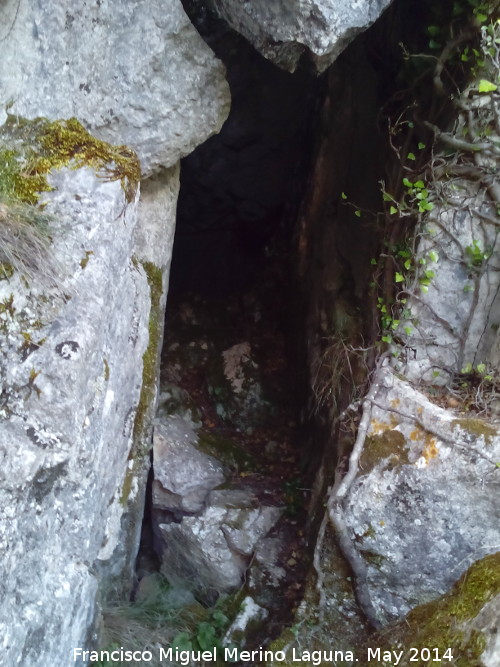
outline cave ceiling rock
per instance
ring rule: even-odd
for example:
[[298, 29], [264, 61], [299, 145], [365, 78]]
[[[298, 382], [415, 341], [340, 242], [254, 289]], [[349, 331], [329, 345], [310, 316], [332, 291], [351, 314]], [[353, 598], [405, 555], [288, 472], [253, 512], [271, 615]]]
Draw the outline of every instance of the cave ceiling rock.
[[142, 0], [112, 0], [92, 3], [78, 0], [69, 4], [61, 0], [49, 2], [6, 0], [0, 9], [2, 27], [0, 69], [0, 123], [4, 123], [8, 114], [29, 118], [44, 117], [52, 120], [76, 117], [94, 135], [112, 144], [126, 145], [135, 150], [141, 162], [143, 175], [148, 176], [162, 167], [170, 167], [214, 133], [218, 132], [229, 111], [230, 96], [224, 68], [198, 34], [184, 12], [180, 0], [146, 2]]
[[388, 6], [392, 0], [357, 0], [351, 3], [344, 3], [337, 0], [276, 0], [272, 2], [268, 0], [207, 0], [208, 4], [235, 30], [247, 38], [261, 54], [284, 69], [294, 72], [303, 52], [309, 52], [318, 72], [324, 71], [340, 54], [357, 35], [371, 26]]
[[[50, 244], [50, 259], [57, 268], [57, 284], [46, 287], [43, 281], [21, 279], [18, 272], [0, 283], [0, 303], [13, 305], [3, 310], [0, 347], [1, 404], [0, 455], [2, 461], [0, 489], [0, 522], [2, 601], [0, 608], [0, 633], [3, 639], [2, 660], [5, 665], [67, 665], [73, 647], [84, 646], [95, 615], [95, 598], [99, 583], [96, 567], [99, 558], [106, 558], [121, 539], [117, 514], [124, 487], [142, 381], [143, 357], [147, 347], [150, 289], [143, 268], [133, 260], [138, 201], [127, 201], [121, 182], [103, 180], [89, 167], [52, 172], [49, 181], [54, 190], [43, 194]], [[140, 491], [132, 482], [127, 492], [129, 499]]]
[[496, 462], [500, 460], [500, 432], [494, 424], [470, 415], [456, 414], [431, 402], [428, 397], [397, 377], [388, 369], [382, 369], [375, 381], [378, 385], [357, 479], [351, 487], [343, 506], [344, 519], [353, 546], [366, 563], [366, 587], [379, 618], [384, 624], [402, 617], [413, 607], [431, 600], [448, 591], [472, 563], [497, 550], [500, 543], [500, 483]]

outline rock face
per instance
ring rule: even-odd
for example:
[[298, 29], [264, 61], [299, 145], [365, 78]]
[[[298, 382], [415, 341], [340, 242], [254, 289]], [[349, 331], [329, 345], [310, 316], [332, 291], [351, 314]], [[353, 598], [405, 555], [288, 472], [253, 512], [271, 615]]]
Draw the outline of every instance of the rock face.
[[294, 71], [302, 54], [308, 51], [319, 73], [328, 67], [354, 38], [358, 34], [370, 26], [390, 3], [390, 0], [362, 1], [354, 3], [342, 3], [335, 0], [313, 0], [306, 3], [300, 0], [271, 2], [264, 0], [209, 0], [209, 4], [236, 30], [248, 39], [258, 51], [281, 67]]
[[159, 528], [166, 545], [162, 560], [162, 571], [171, 582], [184, 584], [193, 589], [200, 598], [208, 602], [215, 601], [220, 593], [235, 591], [240, 587], [257, 543], [268, 533], [282, 514], [282, 508], [261, 505], [252, 493], [244, 490], [233, 489], [214, 491], [210, 494], [208, 505], [203, 513], [195, 517], [184, 517], [180, 523], [170, 523], [160, 524]]
[[360, 475], [352, 486], [344, 503], [345, 520], [352, 544], [367, 564], [365, 587], [383, 624], [404, 616], [413, 607], [426, 602], [449, 590], [471, 563], [497, 550], [500, 542], [500, 483], [495, 463], [500, 459], [500, 435], [494, 427], [480, 419], [455, 415], [432, 403], [427, 397], [396, 377], [387, 369], [374, 379], [378, 387], [364, 450], [360, 460]]
[[192, 422], [177, 414], [157, 418], [154, 434], [152, 504], [153, 527], [156, 537], [156, 548], [161, 558], [161, 571], [174, 586], [190, 589], [207, 602], [213, 602], [220, 593], [233, 591], [240, 586], [253, 554], [282, 514], [283, 508], [268, 504], [249, 489], [233, 487], [222, 490], [216, 489], [226, 481], [223, 465], [213, 457], [199, 451], [199, 435], [193, 430]]
[[196, 435], [185, 420], [179, 417], [169, 417], [167, 423], [157, 425], [154, 432], [153, 447], [154, 475], [152, 490], [152, 500], [153, 508], [170, 512], [181, 518], [184, 514], [194, 514], [203, 510], [211, 490], [223, 483], [224, 476], [221, 464], [213, 458], [197, 450], [193, 445], [197, 440]]
[[[118, 2], [37, 3], [6, 0], [1, 6], [0, 123], [18, 118], [78, 119], [99, 138], [137, 149], [144, 181], [139, 203], [137, 181], [127, 193], [118, 180], [107, 180], [118, 164], [107, 164], [107, 175], [88, 168], [55, 170], [48, 178], [55, 191], [44, 194], [45, 210], [32, 209], [46, 227], [44, 240], [33, 244], [27, 232], [13, 252], [19, 257], [19, 247], [30, 263], [23, 278], [6, 263], [4, 240], [18, 229], [8, 219], [10, 209], [1, 202], [0, 305], [1, 358], [0, 447], [2, 462], [0, 537], [2, 553], [0, 631], [4, 640], [2, 658], [6, 665], [70, 664], [72, 648], [96, 642], [91, 635], [96, 615], [96, 595], [104, 580], [106, 591], [128, 589], [139, 541], [148, 463], [148, 437], [156, 400], [156, 386], [179, 181], [177, 161], [219, 129], [228, 112], [229, 96], [223, 68], [200, 38], [176, 0], [170, 3]], [[10, 164], [2, 157], [1, 196], [12, 196], [3, 179]]]
[[[0, 443], [2, 465], [0, 489], [1, 586], [0, 632], [4, 639], [3, 660], [6, 665], [68, 664], [72, 660], [71, 647], [85, 646], [93, 618], [98, 579], [94, 568], [112, 553], [118, 537], [123, 504], [122, 494], [142, 381], [143, 355], [146, 350], [150, 293], [147, 277], [141, 265], [132, 262], [138, 201], [128, 203], [120, 181], [106, 182], [89, 169], [55, 171], [49, 180], [55, 191], [43, 195], [52, 243], [48, 251], [57, 270], [57, 285], [40, 290], [35, 277], [27, 287], [17, 272], [8, 280], [0, 280], [2, 393]], [[132, 499], [139, 489], [133, 483], [128, 493]]]
[[218, 131], [229, 110], [229, 90], [224, 78], [224, 69], [201, 39], [185, 14], [179, 0], [171, 0], [166, 8], [163, 2], [138, 0], [88, 3], [80, 0], [69, 5], [62, 1], [43, 3], [8, 0], [1, 7], [1, 24], [8, 27], [2, 36], [0, 67], [0, 123], [5, 122], [6, 112], [28, 118], [45, 117], [51, 119], [76, 117], [94, 134], [111, 143], [128, 145], [138, 153], [144, 176], [174, 164], [212, 134]]

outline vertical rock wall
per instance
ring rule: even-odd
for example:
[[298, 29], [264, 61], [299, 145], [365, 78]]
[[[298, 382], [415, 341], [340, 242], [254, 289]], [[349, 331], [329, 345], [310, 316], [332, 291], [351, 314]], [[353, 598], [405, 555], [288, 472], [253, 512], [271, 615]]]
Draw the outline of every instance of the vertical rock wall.
[[[142, 513], [151, 421], [156, 399], [156, 385], [178, 189], [178, 159], [220, 128], [230, 105], [223, 69], [191, 25], [178, 2], [113, 2], [41, 3], [9, 0], [1, 6], [2, 32], [0, 39], [0, 118], [22, 128], [19, 138], [2, 146], [2, 167], [16, 165], [18, 148], [30, 152], [24, 132], [32, 118], [64, 119], [74, 116], [101, 138], [136, 149], [144, 179], [139, 203], [139, 182], [121, 184], [118, 164], [86, 160], [61, 146], [61, 159], [47, 177], [52, 191], [43, 194], [43, 225], [48, 224], [42, 258], [28, 274], [8, 268], [3, 254], [0, 285], [1, 387], [0, 418], [0, 449], [2, 460], [0, 531], [2, 553], [0, 629], [3, 665], [69, 665], [74, 647], [88, 647], [96, 613], [96, 595], [118, 594], [130, 584]], [[16, 228], [7, 225], [12, 196], [28, 217], [42, 219], [36, 196], [30, 196], [31, 209], [17, 190], [4, 186], [5, 170], [0, 170], [2, 240]], [[121, 154], [131, 156], [130, 148], [121, 147]]]

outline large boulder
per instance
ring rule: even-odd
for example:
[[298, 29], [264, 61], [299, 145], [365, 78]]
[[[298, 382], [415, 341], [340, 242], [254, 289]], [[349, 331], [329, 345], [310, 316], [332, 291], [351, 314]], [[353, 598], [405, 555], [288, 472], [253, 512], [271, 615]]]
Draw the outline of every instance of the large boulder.
[[45, 3], [6, 0], [1, 7], [2, 33], [0, 67], [0, 124], [4, 122], [8, 113], [28, 118], [45, 117], [51, 119], [76, 117], [97, 136], [111, 143], [128, 145], [138, 153], [144, 175], [149, 175], [161, 166], [171, 166], [220, 128], [229, 110], [229, 89], [224, 77], [225, 70], [200, 37], [184, 12], [180, 0], [169, 0], [168, 5], [137, 0], [116, 0], [92, 3], [78, 0], [70, 5], [62, 0]]
[[391, 0], [362, 1], [354, 3], [343, 3], [336, 0], [313, 0], [306, 3], [299, 0], [281, 0], [273, 2], [266, 0], [209, 0], [209, 4], [236, 30], [249, 40], [260, 53], [282, 67], [293, 72], [297, 66], [299, 60], [303, 53], [309, 52], [319, 73], [329, 66], [358, 34], [368, 28], [380, 15], [389, 4]]
[[202, 511], [212, 490], [224, 482], [223, 467], [216, 459], [196, 449], [197, 436], [188, 422], [178, 416], [172, 416], [155, 425], [153, 443], [153, 459], [154, 479], [152, 485], [152, 510], [168, 511], [179, 517], [185, 514], [194, 514]]
[[366, 570], [358, 584], [364, 587], [379, 619], [383, 624], [402, 617], [415, 606], [429, 601], [446, 592], [472, 563], [487, 554], [497, 551], [500, 543], [500, 481], [496, 464], [500, 459], [500, 434], [494, 425], [470, 415], [456, 414], [433, 403], [424, 395], [385, 369], [375, 379], [376, 392], [373, 399], [367, 436], [359, 464], [359, 472], [342, 505], [345, 525], [353, 547], [366, 564]]
[[[21, 664], [27, 666], [72, 663], [72, 647], [85, 646], [94, 619], [99, 563], [110, 557], [119, 539], [120, 517], [128, 500], [138, 496], [138, 485], [126, 476], [143, 376], [143, 357], [148, 345], [148, 322], [151, 300], [147, 276], [140, 263], [134, 260], [134, 233], [137, 222], [137, 199], [128, 200], [120, 180], [100, 179], [91, 168], [55, 171], [48, 179], [54, 190], [43, 195], [47, 241], [45, 262], [31, 261], [28, 276], [21, 265], [6, 279], [0, 281], [1, 324], [0, 367], [2, 382], [0, 453], [2, 464], [0, 488], [0, 541], [2, 545], [0, 631], [3, 640], [2, 659], [5, 665]], [[27, 209], [26, 216], [40, 216], [38, 209]], [[49, 265], [57, 269], [47, 277]], [[21, 206], [14, 210], [19, 221]]]
[[184, 517], [180, 523], [163, 523], [158, 526], [159, 532], [165, 543], [165, 549], [162, 556], [162, 572], [171, 582], [192, 588], [201, 599], [212, 602], [220, 593], [234, 591], [240, 587], [257, 545], [269, 532], [281, 516], [283, 508], [264, 504], [250, 491], [242, 489], [229, 489], [211, 491], [207, 508], [198, 516]]

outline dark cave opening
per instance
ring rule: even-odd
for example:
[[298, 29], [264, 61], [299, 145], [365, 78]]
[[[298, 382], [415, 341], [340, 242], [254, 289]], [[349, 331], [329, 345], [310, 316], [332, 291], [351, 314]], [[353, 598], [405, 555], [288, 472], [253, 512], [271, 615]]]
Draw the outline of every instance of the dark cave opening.
[[[389, 123], [411, 105], [415, 89], [403, 90], [401, 40], [415, 51], [428, 39], [424, 29], [433, 16], [428, 4], [397, 1], [372, 28], [357, 38], [321, 77], [316, 77], [305, 58], [294, 75], [281, 70], [256, 53], [251, 46], [192, 1], [183, 4], [207, 42], [226, 65], [233, 109], [221, 131], [183, 160], [161, 370], [160, 413], [169, 418], [180, 414], [201, 433], [203, 453], [223, 460], [225, 485], [250, 495], [254, 504], [286, 508], [283, 516], [266, 534], [279, 545], [272, 572], [248, 569], [269, 557], [272, 550], [240, 554], [243, 586], [273, 617], [266, 629], [267, 636], [276, 636], [301, 600], [324, 491], [349, 442], [345, 435], [331, 430], [336, 417], [362, 389], [369, 372], [379, 325], [372, 261], [383, 249], [388, 228], [379, 222], [382, 209], [381, 183], [398, 191], [401, 170], [388, 141]], [[148, 527], [144, 550], [162, 558], [168, 542], [186, 516], [189, 521], [198, 514], [195, 507], [166, 508], [156, 501], [154, 487], [147, 514], [153, 523], [172, 526], [162, 535]], [[197, 600], [213, 606], [225, 587], [206, 583], [192, 586]], [[341, 354], [336, 342], [363, 350], [361, 361], [355, 354], [341, 370], [333, 357]], [[232, 353], [247, 367], [248, 376], [231, 376], [224, 362]], [[173, 578], [184, 577], [193, 584], [194, 570], [174, 564]], [[245, 397], [228, 395], [232, 379], [243, 382]], [[278, 568], [287, 572], [279, 582], [279, 595], [269, 584]], [[402, 224], [390, 241], [396, 245], [406, 232]], [[416, 70], [415, 90], [429, 81]], [[169, 577], [168, 567], [157, 565]]]

